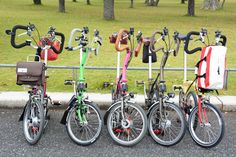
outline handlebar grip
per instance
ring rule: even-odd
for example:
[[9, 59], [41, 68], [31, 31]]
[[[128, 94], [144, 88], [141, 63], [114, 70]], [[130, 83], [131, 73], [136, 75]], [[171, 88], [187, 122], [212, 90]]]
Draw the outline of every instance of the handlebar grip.
[[52, 44], [51, 48], [55, 53], [60, 54], [62, 52], [64, 45], [65, 38], [64, 34], [59, 32], [55, 32], [56, 37], [57, 36], [60, 36], [61, 38], [60, 48], [58, 51]]
[[222, 44], [222, 46], [226, 46], [227, 39], [225, 35], [221, 35], [221, 37], [219, 38], [223, 39]]
[[135, 50], [135, 57], [137, 57], [139, 52], [140, 52], [141, 47], [143, 42], [143, 38], [141, 38]]
[[162, 46], [156, 49], [154, 48], [155, 42], [156, 44], [155, 36], [158, 34], [162, 35], [162, 32], [158, 30], [159, 31], [155, 31], [152, 36], [150, 40], [150, 49], [152, 53], [155, 53], [163, 49], [165, 47]]
[[188, 49], [189, 41], [191, 40], [191, 36], [194, 35], [198, 36], [199, 34], [200, 36], [200, 32], [191, 31], [193, 32], [189, 32], [187, 35], [185, 43], [184, 50], [187, 54], [192, 54], [198, 51], [201, 51], [203, 49], [200, 47], [198, 47], [191, 50]]
[[15, 41], [16, 33], [17, 29], [19, 29], [26, 30], [27, 32], [28, 28], [29, 27], [21, 25], [17, 25], [13, 27], [11, 34], [11, 44], [13, 47], [18, 49], [23, 47], [31, 45], [30, 44], [30, 42], [25, 42], [21, 44], [19, 44], [17, 45]]
[[115, 44], [115, 48], [116, 50], [122, 52], [120, 51], [124, 51], [124, 50], [129, 48], [128, 44], [125, 44], [121, 47], [119, 47], [119, 42], [121, 41], [122, 35], [124, 32], [128, 34], [129, 34], [129, 31], [126, 29], [121, 29], [118, 33], [118, 34]]

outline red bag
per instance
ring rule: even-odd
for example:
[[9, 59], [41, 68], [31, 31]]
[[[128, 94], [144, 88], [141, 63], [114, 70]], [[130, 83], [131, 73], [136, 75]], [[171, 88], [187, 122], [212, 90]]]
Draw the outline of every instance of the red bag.
[[[57, 54], [51, 49], [48, 50], [47, 58], [50, 62], [51, 61], [57, 60], [58, 56], [58, 54]], [[52, 45], [59, 51], [60, 47], [60, 45], [59, 41], [54, 41]], [[42, 50], [40, 54], [40, 58], [43, 60], [44, 60], [45, 54], [45, 50]]]

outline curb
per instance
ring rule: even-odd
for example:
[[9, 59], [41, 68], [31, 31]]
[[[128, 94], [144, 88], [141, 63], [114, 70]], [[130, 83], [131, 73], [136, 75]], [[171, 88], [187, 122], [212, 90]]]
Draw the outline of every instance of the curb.
[[[26, 92], [9, 92], [1, 91], [0, 94], [0, 108], [23, 108], [26, 103], [28, 99], [28, 93]], [[212, 104], [224, 111], [236, 111], [236, 96], [219, 96], [219, 99], [216, 98], [218, 97], [212, 96], [210, 100]], [[112, 102], [111, 101], [111, 96], [110, 94], [92, 93], [86, 93], [86, 95], [88, 95], [89, 100], [91, 100], [99, 105], [100, 108], [105, 109], [109, 108]], [[56, 106], [50, 105], [50, 107], [57, 108], [66, 108], [67, 104], [71, 97], [72, 97], [73, 93], [53, 92], [48, 92], [48, 94], [54, 101], [58, 101], [63, 105], [59, 106]], [[139, 104], [144, 107], [144, 95], [139, 95], [139, 94], [134, 97], [137, 104]], [[175, 96], [175, 98], [171, 99], [173, 101], [178, 104], [178, 96]], [[221, 101], [218, 100], [220, 99]], [[223, 106], [222, 104], [223, 101]]]

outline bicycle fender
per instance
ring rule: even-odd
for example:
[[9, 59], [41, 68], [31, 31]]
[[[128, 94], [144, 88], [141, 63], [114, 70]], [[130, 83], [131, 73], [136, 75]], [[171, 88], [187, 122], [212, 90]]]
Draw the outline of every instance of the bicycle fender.
[[116, 104], [121, 103], [121, 101], [117, 101], [119, 102], [116, 102], [112, 104], [111, 105], [106, 112], [104, 116], [104, 125], [108, 124], [107, 123], [107, 118], [110, 112], [110, 111]]
[[159, 105], [159, 101], [158, 101], [154, 103], [148, 108], [147, 115], [148, 118], [151, 111], [153, 108], [154, 107], [157, 105]]
[[77, 100], [76, 96], [74, 94], [68, 103], [68, 106], [64, 113], [60, 122], [61, 124], [65, 125], [66, 123], [67, 116], [69, 112], [69, 111], [73, 106], [73, 105]]
[[23, 111], [18, 121], [23, 121], [23, 119], [25, 111], [27, 104], [28, 103], [26, 103], [23, 109]]

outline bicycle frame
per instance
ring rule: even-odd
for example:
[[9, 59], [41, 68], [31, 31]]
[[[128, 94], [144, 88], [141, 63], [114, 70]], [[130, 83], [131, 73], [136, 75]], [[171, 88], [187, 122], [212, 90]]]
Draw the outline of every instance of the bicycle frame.
[[[77, 92], [76, 91], [76, 95], [78, 106], [78, 108], [76, 112], [81, 123], [87, 123], [86, 117], [85, 114], [82, 114], [81, 116], [81, 110], [86, 110], [87, 107], [84, 104], [83, 106], [83, 101], [85, 89], [82, 89]], [[79, 85], [84, 85], [85, 81], [84, 74], [85, 65], [88, 58], [89, 50], [89, 48], [85, 48], [85, 51], [81, 50], [80, 53], [80, 57], [83, 57], [80, 60], [80, 73], [79, 78], [78, 82], [79, 80]], [[84, 88], [83, 86], [82, 88]]]
[[[62, 125], [63, 124], [66, 124], [66, 118], [70, 109], [71, 109], [76, 101], [77, 105], [76, 108], [77, 106], [76, 115], [78, 119], [79, 119], [82, 124], [87, 124], [87, 121], [86, 116], [83, 111], [86, 111], [87, 107], [88, 106], [84, 105], [84, 101], [88, 101], [84, 96], [85, 89], [87, 85], [86, 86], [84, 75], [85, 65], [88, 59], [89, 55], [90, 52], [93, 51], [95, 52], [95, 56], [99, 47], [96, 48], [98, 49], [87, 47], [88, 43], [88, 41], [86, 35], [88, 32], [88, 28], [84, 26], [83, 30], [77, 28], [72, 30], [71, 33], [68, 45], [69, 46], [65, 48], [69, 50], [69, 51], [80, 50], [80, 66], [79, 79], [75, 81], [69, 80], [67, 80], [65, 81], [65, 85], [70, 84], [70, 85], [74, 84], [74, 90], [75, 94], [74, 94], [69, 102], [69, 106], [65, 112], [61, 120]], [[75, 39], [79, 41], [79, 45], [75, 47], [72, 47], [71, 43], [76, 32], [81, 33], [81, 36]], [[101, 45], [101, 40], [102, 40], [98, 35], [99, 33], [96, 29], [94, 36], [99, 40], [93, 41], [98, 44]]]

